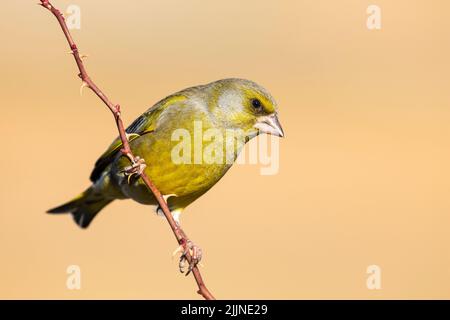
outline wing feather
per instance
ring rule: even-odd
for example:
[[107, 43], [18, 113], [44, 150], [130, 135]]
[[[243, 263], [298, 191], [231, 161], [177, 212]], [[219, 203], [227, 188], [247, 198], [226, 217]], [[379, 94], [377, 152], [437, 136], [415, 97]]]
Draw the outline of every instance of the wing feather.
[[[127, 135], [130, 142], [145, 134], [153, 132], [156, 128], [156, 124], [161, 112], [171, 105], [179, 103], [187, 98], [181, 94], [175, 94], [160, 101], [135, 120], [126, 130]], [[90, 176], [90, 180], [94, 182], [99, 179], [102, 173], [115, 157], [121, 148], [123, 144], [118, 136], [111, 144], [109, 147], [96, 162], [93, 170]]]

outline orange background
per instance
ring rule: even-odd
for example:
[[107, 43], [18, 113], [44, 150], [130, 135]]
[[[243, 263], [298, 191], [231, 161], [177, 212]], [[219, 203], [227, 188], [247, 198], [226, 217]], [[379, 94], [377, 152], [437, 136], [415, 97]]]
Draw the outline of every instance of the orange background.
[[[122, 105], [125, 123], [129, 123], [160, 98], [183, 88], [227, 77], [249, 78], [267, 87], [278, 101], [286, 138], [280, 141], [280, 171], [276, 176], [261, 176], [257, 165], [237, 165], [209, 192], [188, 208], [182, 217], [183, 227], [205, 252], [203, 274], [211, 290], [219, 298], [450, 298], [449, 218], [450, 192], [450, 106], [449, 83], [450, 29], [448, 1], [375, 1], [382, 9], [382, 30], [372, 32], [366, 28], [366, 8], [374, 1], [272, 1], [250, 0], [207, 1], [195, 0], [145, 1], [54, 1], [58, 8], [77, 3], [82, 9], [81, 30], [72, 31], [81, 51], [90, 55], [87, 61], [88, 71], [111, 98]], [[69, 199], [89, 185], [88, 176], [95, 160], [116, 135], [113, 120], [105, 107], [88, 91], [80, 98], [76, 68], [55, 19], [34, 1], [4, 1], [0, 14], [1, 46], [1, 101], [0, 132], [2, 140], [0, 199], [0, 298], [197, 298], [194, 281], [179, 274], [170, 253], [177, 245], [166, 223], [147, 208], [131, 201], [117, 201], [107, 207], [87, 230], [80, 230], [68, 216], [47, 216], [44, 211]], [[366, 289], [366, 268], [374, 263], [382, 269], [382, 290]], [[80, 265], [82, 274], [82, 290], [66, 289], [67, 265]]]

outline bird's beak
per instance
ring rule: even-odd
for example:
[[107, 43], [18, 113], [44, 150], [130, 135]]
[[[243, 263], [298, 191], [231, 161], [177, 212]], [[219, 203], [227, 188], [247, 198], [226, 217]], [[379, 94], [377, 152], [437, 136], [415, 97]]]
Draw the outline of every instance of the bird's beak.
[[276, 114], [271, 114], [273, 115], [264, 116], [260, 117], [257, 122], [254, 126], [257, 130], [258, 128], [259, 133], [264, 133], [280, 137], [284, 137], [284, 133], [277, 116]]

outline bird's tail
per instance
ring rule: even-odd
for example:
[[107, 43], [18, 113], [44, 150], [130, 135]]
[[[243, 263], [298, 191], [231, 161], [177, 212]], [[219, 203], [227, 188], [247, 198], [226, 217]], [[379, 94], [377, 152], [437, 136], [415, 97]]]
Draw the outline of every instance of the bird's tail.
[[104, 198], [101, 194], [95, 193], [92, 187], [91, 187], [76, 197], [72, 200], [60, 206], [51, 209], [46, 212], [53, 214], [71, 213], [75, 222], [82, 228], [87, 228], [98, 212], [102, 209], [113, 200]]

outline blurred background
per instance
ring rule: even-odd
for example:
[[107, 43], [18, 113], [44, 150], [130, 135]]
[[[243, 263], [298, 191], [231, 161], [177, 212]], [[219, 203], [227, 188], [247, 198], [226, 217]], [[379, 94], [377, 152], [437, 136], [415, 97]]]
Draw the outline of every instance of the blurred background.
[[[449, 86], [450, 26], [448, 1], [377, 0], [229, 1], [173, 0], [158, 1], [53, 1], [63, 10], [73, 3], [81, 8], [81, 29], [72, 31], [81, 52], [90, 55], [85, 64], [94, 80], [116, 102], [122, 104], [124, 120], [127, 124], [160, 99], [180, 89], [227, 77], [249, 78], [268, 88], [278, 102], [286, 137], [280, 141], [280, 163], [278, 175], [262, 176], [258, 165], [235, 165], [215, 187], [187, 209], [181, 219], [186, 232], [204, 249], [203, 274], [207, 284], [217, 298], [229, 299], [260, 298], [275, 299], [450, 298], [450, 169], [450, 103]], [[95, 161], [117, 134], [113, 120], [105, 106], [87, 89], [80, 97], [76, 67], [55, 18], [33, 1], [4, 1], [0, 15], [0, 29], [2, 34], [0, 92], [1, 101], [0, 132], [2, 138], [0, 200], [0, 298], [79, 299], [105, 298], [144, 299], [199, 298], [193, 278], [180, 275], [171, 254], [177, 245], [166, 222], [146, 207], [130, 201], [117, 201], [106, 208], [86, 231], [78, 228], [69, 216], [49, 216], [44, 211], [73, 197], [89, 185], [88, 177]], [[381, 30], [368, 30], [366, 8], [373, 3], [381, 8]], [[81, 267], [81, 290], [69, 290], [66, 286], [68, 265]], [[370, 264], [381, 267], [381, 290], [369, 290], [366, 284]]]

